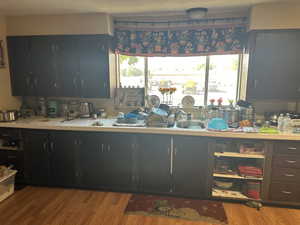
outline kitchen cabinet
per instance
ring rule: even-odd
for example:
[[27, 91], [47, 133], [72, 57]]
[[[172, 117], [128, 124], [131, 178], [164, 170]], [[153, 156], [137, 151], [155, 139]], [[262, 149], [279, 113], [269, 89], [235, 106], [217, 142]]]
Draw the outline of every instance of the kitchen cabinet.
[[133, 175], [134, 165], [134, 148], [133, 144], [135, 140], [134, 135], [117, 133], [113, 134], [106, 133], [108, 134], [104, 134], [104, 151], [103, 153], [105, 161], [103, 170], [105, 173], [105, 183], [111, 188], [118, 190], [134, 190], [134, 182], [133, 184], [134, 179]]
[[36, 94], [33, 80], [34, 80], [32, 69], [32, 63], [30, 55], [30, 37], [11, 37], [7, 39], [9, 60], [11, 79], [12, 94], [15, 96], [32, 96]]
[[207, 189], [208, 159], [208, 139], [200, 137], [184, 136], [174, 136], [173, 139], [174, 150], [173, 151], [173, 172], [172, 170], [173, 178], [173, 189], [174, 193], [184, 196], [195, 197], [208, 198]]
[[46, 36], [35, 36], [30, 38], [30, 57], [32, 62], [31, 66], [33, 77], [33, 84], [35, 88], [35, 95], [48, 97], [51, 96], [57, 96], [57, 87], [58, 83], [57, 78], [57, 74], [55, 54], [56, 48], [55, 41], [53, 38]]
[[36, 185], [42, 185], [59, 186], [72, 187], [76, 185], [75, 178], [76, 171], [75, 164], [75, 159], [76, 143], [74, 134], [70, 132], [52, 132], [34, 131], [23, 131], [24, 148], [25, 156], [25, 166], [27, 173], [27, 177], [28, 183]]
[[76, 165], [76, 155], [78, 146], [75, 137], [77, 136], [71, 132], [55, 132], [50, 132], [49, 139], [49, 155], [50, 175], [51, 185], [58, 186], [71, 187], [76, 186], [76, 174], [77, 170]]
[[25, 165], [25, 169], [26, 181], [31, 184], [36, 185], [50, 185], [50, 166], [49, 155], [48, 136], [48, 132], [38, 131], [34, 131], [28, 130], [30, 131], [23, 131], [22, 135], [24, 144]]
[[115, 76], [113, 64], [114, 62], [110, 45], [111, 38], [107, 35], [53, 35], [49, 36], [35, 36], [13, 37], [8, 37], [8, 46], [12, 85], [12, 92], [14, 96], [39, 96], [50, 97], [54, 96], [65, 97], [102, 98], [109, 98], [115, 85], [110, 74]]
[[105, 174], [103, 170], [104, 168], [105, 161], [104, 157], [101, 156], [104, 151], [104, 142], [102, 133], [85, 132], [80, 134], [80, 139], [79, 144], [80, 142], [79, 155], [79, 166], [80, 186], [87, 188], [93, 188], [97, 189], [105, 187]]
[[300, 98], [300, 79], [299, 75], [300, 71], [299, 63], [300, 63], [299, 55], [300, 47], [299, 43], [300, 35], [300, 31], [293, 31], [289, 30], [283, 31], [258, 31], [250, 33], [250, 55], [248, 75], [247, 86], [247, 99], [251, 101], [256, 99], [261, 100], [273, 99], [290, 100], [288, 99], [295, 100]]
[[80, 52], [77, 51], [77, 38], [73, 36], [69, 36], [67, 39], [65, 36], [56, 36], [55, 40], [56, 46], [55, 59], [56, 57], [56, 65], [58, 77], [58, 96], [73, 97], [80, 96], [80, 88], [79, 84], [80, 76], [79, 78], [80, 73], [79, 68], [79, 56]]
[[105, 97], [109, 97], [109, 88], [108, 90], [109, 82], [109, 69], [108, 46], [109, 42], [108, 42], [107, 38], [99, 36], [93, 35], [83, 36], [79, 37], [77, 42], [78, 52], [80, 52], [79, 59], [80, 80], [79, 81], [81, 90], [79, 95], [82, 97], [88, 98]]
[[105, 188], [119, 190], [132, 190], [133, 186], [132, 180], [133, 160], [132, 136], [124, 134], [114, 134], [92, 133], [82, 133], [80, 136], [80, 177], [82, 186], [89, 188]]
[[170, 193], [172, 188], [171, 179], [171, 136], [165, 135], [156, 135], [148, 134], [146, 135], [138, 135], [137, 138], [138, 170], [139, 190], [143, 192], [150, 193]]
[[268, 165], [268, 173], [269, 179], [266, 185], [267, 192], [266, 197], [266, 201], [272, 202], [289, 205], [290, 204], [300, 205], [300, 195], [299, 191], [300, 185], [299, 186], [300, 176], [300, 143], [295, 141], [283, 141], [281, 142], [274, 142], [273, 144], [271, 161]]

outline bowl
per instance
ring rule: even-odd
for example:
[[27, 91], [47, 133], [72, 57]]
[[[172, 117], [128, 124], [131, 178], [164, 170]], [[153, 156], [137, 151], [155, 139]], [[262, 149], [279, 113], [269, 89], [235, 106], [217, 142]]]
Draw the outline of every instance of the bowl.
[[233, 186], [233, 182], [224, 181], [216, 180], [214, 182], [216, 186], [222, 189], [229, 189]]

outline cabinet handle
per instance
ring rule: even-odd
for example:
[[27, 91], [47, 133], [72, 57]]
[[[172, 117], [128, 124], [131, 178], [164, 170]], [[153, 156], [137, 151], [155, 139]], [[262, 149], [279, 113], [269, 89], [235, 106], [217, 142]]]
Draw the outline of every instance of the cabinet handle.
[[286, 160], [287, 163], [293, 164], [297, 162], [298, 161], [290, 160]]
[[285, 194], [289, 195], [293, 193], [292, 192], [286, 191], [280, 191], [284, 194]]
[[170, 161], [171, 159], [170, 166], [170, 175], [173, 175], [173, 153], [174, 149], [173, 144], [173, 139], [171, 136], [171, 157]]
[[47, 147], [47, 145], [45, 141], [43, 144], [43, 150], [46, 151]]
[[26, 76], [26, 86], [29, 86], [30, 84], [30, 77], [28, 76]]
[[104, 144], [101, 144], [101, 152], [104, 152]]
[[174, 156], [178, 155], [177, 154], [177, 148], [175, 146], [174, 151]]
[[18, 157], [16, 156], [10, 155], [9, 154], [8, 159], [14, 159]]
[[38, 83], [38, 78], [35, 78], [34, 81], [34, 86], [37, 87]]
[[258, 80], [254, 80], [254, 88], [257, 88]]
[[73, 79], [73, 86], [76, 87], [77, 87], [77, 78], [75, 76]]
[[57, 83], [55, 82], [53, 86], [55, 87], [53, 88], [57, 88]]
[[290, 177], [294, 177], [296, 175], [292, 174], [286, 174], [283, 176]]
[[111, 148], [110, 149], [110, 145], [108, 145], [108, 152], [110, 152]]
[[54, 149], [54, 142], [52, 141], [51, 140], [50, 145], [51, 151], [55, 150]]
[[288, 147], [288, 150], [297, 150], [297, 148], [295, 147]]
[[81, 87], [83, 87], [85, 82], [84, 83], [84, 79], [81, 79]]

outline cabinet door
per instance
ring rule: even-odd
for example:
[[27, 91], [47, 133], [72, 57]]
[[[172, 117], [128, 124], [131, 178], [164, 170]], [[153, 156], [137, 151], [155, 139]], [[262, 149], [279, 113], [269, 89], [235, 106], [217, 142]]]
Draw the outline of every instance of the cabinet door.
[[51, 132], [50, 137], [49, 147], [50, 157], [50, 166], [51, 184], [57, 186], [64, 186], [71, 187], [75, 185], [75, 173], [76, 175], [75, 158], [77, 145], [76, 134], [69, 132]]
[[53, 37], [45, 36], [37, 36], [35, 37], [31, 37], [30, 42], [31, 40], [31, 47], [30, 49], [31, 53], [32, 67], [34, 79], [33, 81], [37, 92], [37, 96], [56, 96], [57, 94], [56, 66], [55, 63], [54, 56], [56, 45], [55, 47], [55, 42]]
[[173, 177], [174, 187], [173, 189], [175, 193], [185, 196], [194, 197], [209, 197], [206, 195], [207, 185], [207, 176], [208, 144], [207, 139], [199, 137], [183, 136], [174, 136], [173, 161], [174, 161], [173, 170]]
[[252, 36], [249, 68], [247, 92], [247, 97], [249, 100], [254, 99], [294, 99], [300, 97], [300, 79], [299, 77], [300, 69], [299, 65], [300, 61], [298, 56], [300, 49], [299, 43], [300, 33], [299, 31], [271, 31], [267, 32], [258, 32]]
[[56, 36], [56, 43], [57, 49], [55, 58], [59, 80], [58, 83], [59, 92], [58, 96], [69, 97], [80, 97], [80, 93], [79, 62], [79, 57], [80, 53], [77, 49], [77, 41], [76, 43], [77, 38], [73, 36]]
[[11, 78], [12, 94], [15, 96], [35, 96], [34, 79], [32, 72], [30, 57], [30, 37], [8, 37], [7, 39], [10, 70]]
[[25, 162], [25, 168], [26, 172], [27, 180], [30, 184], [41, 185], [46, 185], [50, 184], [49, 167], [49, 154], [48, 149], [49, 151], [48, 144], [48, 135], [46, 132], [38, 131], [23, 131], [24, 146]]
[[12, 165], [14, 169], [18, 171], [16, 175], [16, 183], [24, 183], [24, 156], [23, 151], [7, 151], [7, 160], [6, 164], [7, 166]]
[[[81, 186], [88, 188], [100, 188], [105, 186], [105, 174], [104, 170], [109, 169], [110, 165], [107, 165], [107, 163], [102, 155], [104, 151], [104, 142], [102, 133], [89, 132], [85, 132], [80, 134], [80, 141], [81, 143], [79, 152], [80, 170], [80, 180]], [[109, 168], [105, 168], [106, 165]]]
[[129, 134], [105, 134], [105, 147], [104, 152], [100, 155], [105, 159], [104, 162], [103, 171], [105, 175], [105, 184], [110, 188], [118, 190], [133, 190], [133, 168], [134, 164], [133, 155], [133, 146], [134, 136]]
[[81, 97], [91, 98], [100, 97], [109, 97], [108, 91], [109, 71], [108, 47], [103, 36], [99, 35], [85, 35], [78, 37], [78, 43], [77, 41], [78, 50], [80, 53], [80, 59], [79, 63], [80, 67], [80, 77]]
[[139, 187], [140, 191], [152, 193], [169, 193], [171, 189], [171, 137], [167, 135], [152, 135], [149, 134], [145, 135], [138, 135], [137, 138], [138, 147], [137, 145], [138, 157]]

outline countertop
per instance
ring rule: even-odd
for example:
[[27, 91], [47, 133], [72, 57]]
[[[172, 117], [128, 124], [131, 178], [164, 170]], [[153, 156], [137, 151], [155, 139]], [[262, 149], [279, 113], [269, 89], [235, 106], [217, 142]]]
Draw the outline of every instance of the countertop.
[[[236, 132], [224, 132], [208, 131], [204, 129], [196, 129], [172, 128], [165, 128], [143, 127], [123, 127], [113, 126], [114, 119], [102, 119], [98, 120], [88, 119], [74, 119], [76, 120], [62, 122], [64, 118], [56, 118], [52, 119], [35, 117], [28, 119], [21, 119], [17, 121], [11, 122], [0, 122], [0, 127], [5, 128], [37, 129], [48, 130], [75, 131], [82, 131], [105, 132], [116, 132], [131, 133], [160, 134], [179, 135], [202, 136], [210, 137], [237, 138], [251, 139], [274, 140], [293, 140], [300, 141], [300, 134], [287, 133], [273, 134], [250, 133]], [[98, 121], [102, 122], [104, 126], [93, 126], [92, 124]]]

